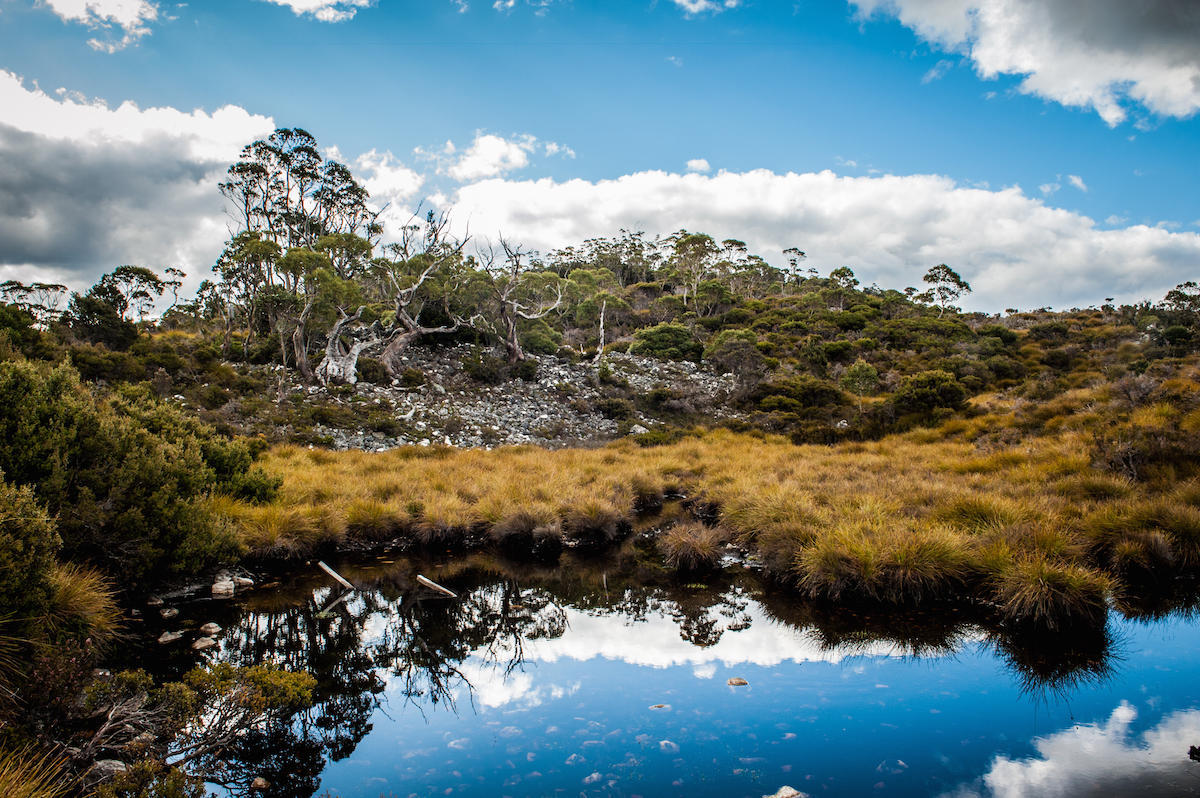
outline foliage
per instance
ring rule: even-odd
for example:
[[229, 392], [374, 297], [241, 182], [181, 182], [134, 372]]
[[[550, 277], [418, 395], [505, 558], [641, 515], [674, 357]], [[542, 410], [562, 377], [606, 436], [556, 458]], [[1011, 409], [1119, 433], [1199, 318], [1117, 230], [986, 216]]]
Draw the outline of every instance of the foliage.
[[967, 392], [952, 373], [941, 370], [930, 370], [903, 379], [893, 396], [893, 402], [899, 411], [905, 413], [928, 413], [941, 408], [954, 410], [962, 407], [967, 398]]
[[704, 347], [694, 336], [689, 328], [682, 324], [665, 322], [654, 326], [637, 331], [634, 336], [634, 342], [629, 353], [671, 360], [700, 360]]
[[12, 614], [19, 618], [28, 618], [46, 611], [53, 592], [50, 579], [50, 574], [60, 543], [59, 535], [52, 520], [36, 500], [31, 488], [15, 486], [0, 480], [0, 605], [6, 614]]

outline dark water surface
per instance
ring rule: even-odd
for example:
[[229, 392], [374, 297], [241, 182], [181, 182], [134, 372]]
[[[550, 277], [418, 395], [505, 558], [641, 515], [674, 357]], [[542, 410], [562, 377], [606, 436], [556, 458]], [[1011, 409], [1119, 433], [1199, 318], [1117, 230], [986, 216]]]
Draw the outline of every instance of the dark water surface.
[[[571, 563], [551, 572], [475, 558], [442, 565], [402, 560], [336, 564], [360, 589], [347, 594], [318, 572], [232, 601], [183, 604], [185, 627], [215, 620], [225, 628], [219, 647], [202, 656], [244, 664], [274, 662], [311, 671], [319, 681], [316, 707], [290, 724], [250, 734], [232, 754], [245, 784], [259, 774], [271, 783], [267, 796], [592, 795], [763, 796], [787, 785], [812, 796], [1156, 796], [1200, 794], [1200, 763], [1189, 761], [1188, 746], [1200, 744], [1200, 625], [1189, 611], [1113, 613], [1107, 630], [1035, 638], [1017, 635], [954, 612], [873, 616], [807, 606], [771, 592], [748, 573], [690, 585], [619, 563]], [[193, 666], [200, 655], [146, 641], [143, 655], [167, 674]], [[419, 571], [459, 592], [458, 600], [436, 598], [413, 581]]]

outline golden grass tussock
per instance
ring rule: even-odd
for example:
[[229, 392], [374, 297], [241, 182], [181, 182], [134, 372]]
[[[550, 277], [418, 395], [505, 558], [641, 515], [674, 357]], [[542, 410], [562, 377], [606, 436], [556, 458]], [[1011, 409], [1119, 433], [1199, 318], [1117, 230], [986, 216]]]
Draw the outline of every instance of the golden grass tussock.
[[66, 629], [99, 642], [103, 642], [117, 635], [121, 627], [122, 612], [118, 603], [116, 588], [109, 578], [89, 567], [71, 563], [55, 564], [49, 575], [51, 591], [50, 603], [44, 619], [47, 624], [57, 629]]
[[[981, 416], [951, 435], [927, 429], [846, 446], [795, 445], [781, 437], [718, 430], [648, 449], [626, 439], [598, 449], [501, 448], [492, 451], [410, 447], [380, 453], [319, 451], [286, 446], [265, 453], [263, 467], [284, 480], [277, 500], [265, 507], [215, 498], [210, 509], [233, 520], [248, 550], [260, 554], [300, 552], [325, 543], [376, 541], [400, 534], [425, 545], [451, 547], [469, 537], [515, 554], [529, 549], [535, 537], [585, 549], [609, 546], [625, 537], [638, 513], [657, 512], [672, 496], [683, 495], [692, 511], [758, 556], [772, 573], [793, 580], [807, 594], [834, 599], [851, 594], [876, 601], [915, 602], [963, 593], [972, 601], [995, 601], [1012, 617], [1038, 620], [1059, 609], [1094, 606], [1111, 585], [1099, 568], [1119, 579], [1134, 571], [1200, 566], [1200, 483], [1186, 483], [1171, 494], [1151, 495], [1148, 488], [1092, 468], [1093, 434], [1073, 428], [1004, 445], [1013, 420], [1025, 412], [1016, 400], [1010, 416]], [[1064, 402], [1084, 407], [1095, 391], [1074, 391]], [[698, 528], [688, 541], [678, 532], [680, 548], [698, 545]], [[993, 598], [981, 585], [1004, 586]], [[1042, 583], [1049, 597], [1037, 598]]]
[[994, 598], [1004, 616], [1011, 621], [1019, 623], [1030, 623], [1051, 628], [1066, 628], [1069, 624], [1079, 622], [1089, 625], [1101, 624], [1107, 613], [1107, 602], [1112, 586], [1107, 576], [1092, 569], [1079, 565], [1061, 563], [1042, 558], [1020, 558], [1001, 574], [994, 585]]
[[29, 748], [0, 752], [0, 794], [8, 798], [57, 798], [65, 794], [72, 785], [73, 780], [69, 778], [65, 758], [48, 753], [39, 753]]
[[718, 528], [710, 527], [698, 522], [685, 521], [674, 525], [664, 532], [658, 540], [658, 545], [669, 568], [685, 573], [700, 572], [716, 568], [720, 562], [724, 545], [727, 539], [727, 532]]

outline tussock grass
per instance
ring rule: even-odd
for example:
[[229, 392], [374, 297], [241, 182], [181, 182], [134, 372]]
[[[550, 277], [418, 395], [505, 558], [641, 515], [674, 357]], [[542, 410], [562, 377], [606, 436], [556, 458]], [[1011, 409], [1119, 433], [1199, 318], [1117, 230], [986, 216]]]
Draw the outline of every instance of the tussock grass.
[[122, 614], [116, 596], [116, 588], [110, 580], [99, 572], [88, 567], [71, 563], [56, 564], [49, 574], [51, 590], [50, 604], [44, 620], [53, 629], [66, 629], [99, 642], [111, 639], [120, 631]]
[[662, 534], [658, 543], [668, 567], [681, 572], [692, 573], [714, 569], [719, 564], [726, 535], [722, 530], [696, 522], [682, 522], [674, 525]]
[[[331, 452], [280, 446], [264, 455], [263, 467], [284, 479], [276, 502], [265, 507], [214, 498], [211, 510], [234, 520], [249, 551], [259, 554], [301, 553], [319, 546], [379, 541], [393, 536], [438, 549], [484, 544], [510, 556], [555, 557], [559, 546], [598, 551], [624, 539], [638, 513], [655, 511], [668, 495], [680, 495], [765, 564], [769, 572], [812, 596], [911, 604], [937, 598], [999, 608], [1006, 618], [1044, 623], [1055, 615], [1092, 617], [1106, 601], [1114, 579], [1200, 567], [1200, 483], [1187, 483], [1167, 495], [1092, 469], [1093, 433], [1064, 424], [1057, 434], [1014, 438], [1013, 421], [1032, 411], [1015, 401], [1005, 415], [981, 415], [951, 436], [928, 429], [848, 446], [795, 445], [783, 438], [718, 430], [651, 448], [626, 439], [598, 449], [545, 450], [526, 446], [484, 451], [410, 447], [381, 453]], [[698, 533], [685, 541], [683, 527], [679, 531], [677, 567], [685, 567], [701, 542]], [[1081, 391], [1071, 401], [1083, 408], [1091, 394]]]
[[12, 751], [0, 751], [0, 794], [8, 798], [57, 798], [65, 794], [72, 785], [72, 780], [68, 778], [65, 759], [48, 753], [40, 754], [29, 748]]

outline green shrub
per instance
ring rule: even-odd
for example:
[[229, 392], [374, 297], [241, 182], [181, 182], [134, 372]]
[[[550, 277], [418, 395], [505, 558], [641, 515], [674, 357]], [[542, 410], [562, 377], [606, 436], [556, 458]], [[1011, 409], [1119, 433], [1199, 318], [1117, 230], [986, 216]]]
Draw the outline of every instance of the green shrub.
[[174, 407], [154, 400], [146, 390], [127, 389], [106, 399], [94, 396], [69, 366], [48, 367], [25, 363], [2, 363], [0, 371], [0, 469], [13, 484], [27, 486], [57, 519], [66, 556], [94, 561], [125, 581], [135, 584], [148, 576], [192, 570], [232, 556], [238, 549], [232, 533], [203, 511], [199, 500], [212, 491], [269, 499], [275, 483], [250, 467], [252, 453], [246, 445], [221, 439], [207, 426]]
[[633, 354], [671, 360], [687, 360], [700, 361], [704, 349], [686, 325], [675, 323], [662, 323], [655, 326], [638, 330], [634, 335], [634, 342], [629, 351]]
[[903, 413], [928, 413], [940, 408], [959, 409], [966, 403], [967, 391], [951, 373], [941, 370], [931, 370], [904, 378], [893, 397], [893, 402], [898, 410]]
[[360, 357], [357, 362], [357, 371], [359, 379], [364, 382], [377, 385], [384, 385], [390, 383], [390, 378], [382, 362], [376, 358], [364, 357]]
[[51, 595], [50, 575], [60, 543], [59, 535], [52, 520], [34, 498], [32, 490], [27, 487], [18, 487], [0, 480], [0, 607], [19, 618], [26, 618], [43, 612], [48, 606]]

